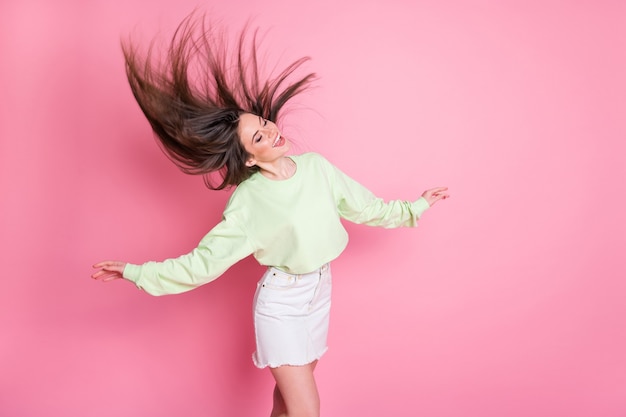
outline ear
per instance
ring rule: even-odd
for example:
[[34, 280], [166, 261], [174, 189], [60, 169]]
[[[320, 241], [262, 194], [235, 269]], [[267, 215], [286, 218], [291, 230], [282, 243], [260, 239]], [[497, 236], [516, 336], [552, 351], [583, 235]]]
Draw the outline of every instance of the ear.
[[256, 165], [256, 161], [253, 156], [251, 156], [246, 160], [245, 164], [247, 167], [251, 167]]

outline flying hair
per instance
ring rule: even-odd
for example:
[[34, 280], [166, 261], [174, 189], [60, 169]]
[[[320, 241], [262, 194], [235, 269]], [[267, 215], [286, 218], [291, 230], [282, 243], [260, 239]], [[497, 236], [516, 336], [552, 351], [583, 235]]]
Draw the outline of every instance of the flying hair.
[[[163, 151], [184, 173], [204, 176], [206, 186], [215, 190], [237, 185], [259, 170], [257, 166], [247, 167], [245, 163], [249, 156], [241, 143], [238, 132], [239, 116], [243, 113], [251, 113], [276, 122], [286, 104], [294, 97], [309, 88], [316, 77], [312, 72], [298, 78], [295, 73], [310, 57], [303, 57], [293, 62], [275, 76], [262, 79], [257, 56], [258, 29], [251, 31], [248, 24], [241, 31], [234, 49], [229, 48], [226, 33], [208, 23], [206, 15], [194, 13], [186, 17], [175, 31], [167, 48], [156, 57], [154, 39], [145, 54], [140, 54], [136, 45], [129, 40], [122, 42], [128, 80], [133, 94], [154, 132]], [[220, 181], [215, 185], [211, 173], [219, 172]]]

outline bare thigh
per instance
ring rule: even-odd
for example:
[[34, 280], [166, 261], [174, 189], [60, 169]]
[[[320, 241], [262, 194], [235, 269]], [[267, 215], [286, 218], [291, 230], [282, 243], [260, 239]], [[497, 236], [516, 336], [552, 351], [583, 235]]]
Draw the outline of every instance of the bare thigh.
[[288, 417], [318, 417], [320, 412], [320, 403], [319, 396], [313, 372], [318, 361], [315, 361], [310, 364], [302, 366], [283, 366], [270, 369], [276, 381], [276, 383], [286, 407]]

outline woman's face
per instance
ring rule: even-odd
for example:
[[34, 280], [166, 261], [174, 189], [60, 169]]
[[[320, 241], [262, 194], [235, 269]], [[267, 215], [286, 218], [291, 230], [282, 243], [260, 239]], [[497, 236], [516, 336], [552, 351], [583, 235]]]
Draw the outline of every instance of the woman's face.
[[274, 161], [284, 156], [290, 148], [290, 144], [280, 133], [276, 125], [272, 122], [259, 116], [249, 113], [242, 113], [239, 119], [238, 130], [240, 139], [245, 149], [251, 155], [245, 165], [251, 166]]

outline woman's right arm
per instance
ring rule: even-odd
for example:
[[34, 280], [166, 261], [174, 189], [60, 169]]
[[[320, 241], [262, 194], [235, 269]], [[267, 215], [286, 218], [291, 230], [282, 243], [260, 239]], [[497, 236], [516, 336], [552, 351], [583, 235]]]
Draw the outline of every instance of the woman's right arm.
[[124, 278], [135, 283], [137, 287], [152, 295], [160, 295], [181, 293], [198, 287], [214, 280], [224, 273], [229, 267], [252, 253], [253, 248], [247, 236], [239, 226], [224, 219], [205, 236], [193, 251], [185, 255], [160, 262], [149, 262], [139, 265], [118, 261], [105, 261], [95, 264], [94, 268], [101, 269], [92, 275], [94, 279], [106, 282], [120, 278]]

